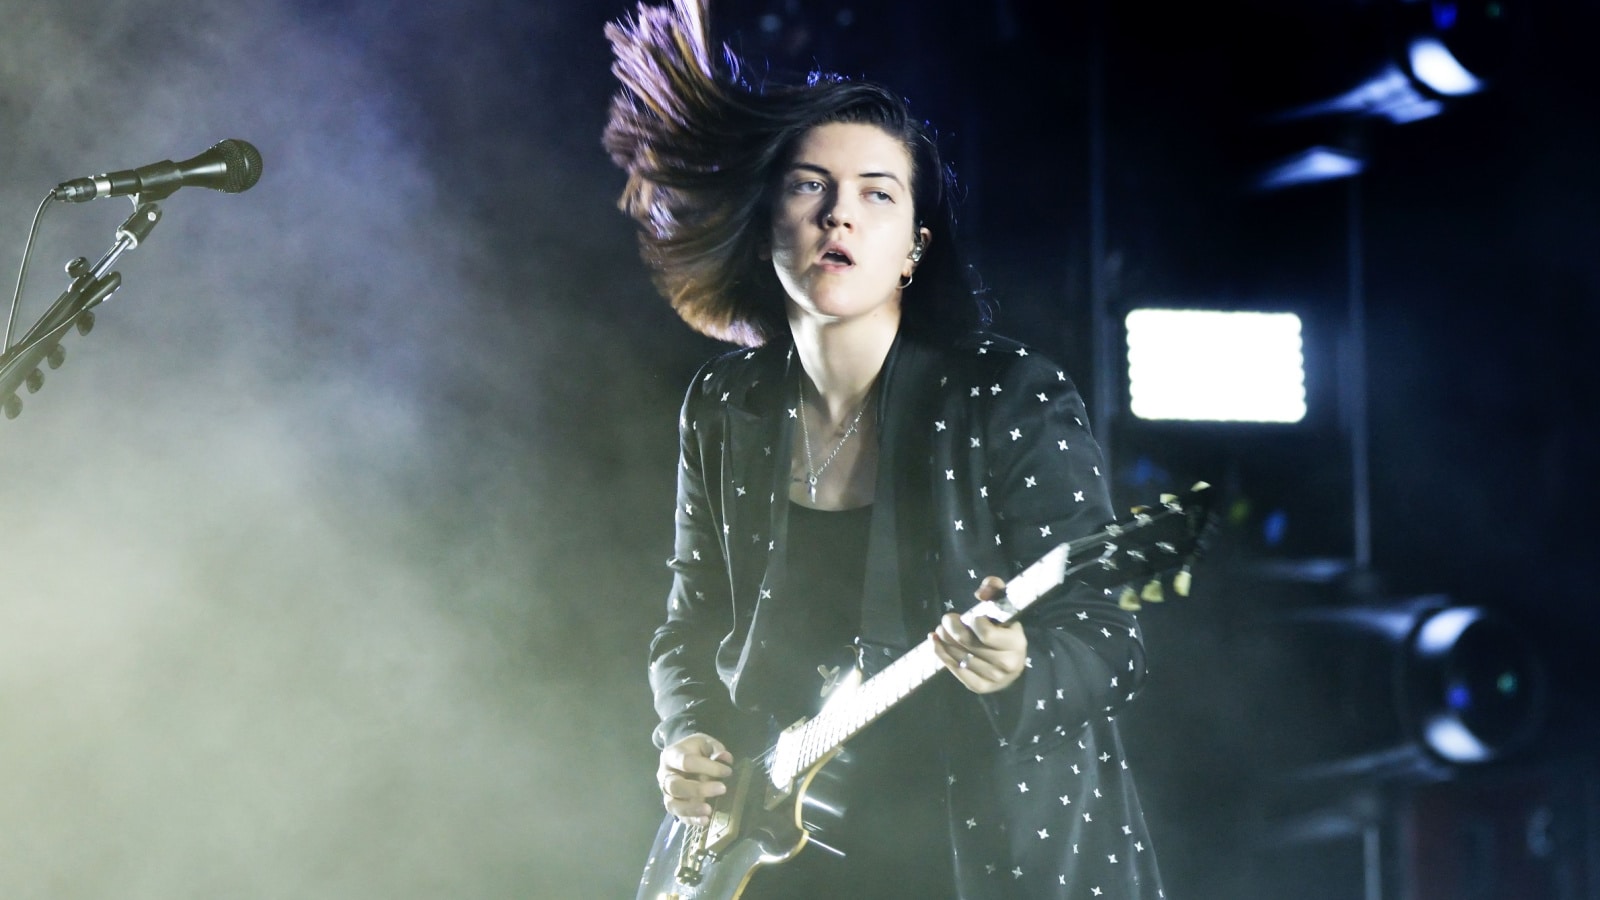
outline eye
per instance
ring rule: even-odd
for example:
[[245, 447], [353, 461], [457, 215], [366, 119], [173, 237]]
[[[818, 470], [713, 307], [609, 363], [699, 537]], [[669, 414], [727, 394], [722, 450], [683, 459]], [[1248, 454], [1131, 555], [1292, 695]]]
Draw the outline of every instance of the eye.
[[876, 203], [891, 203], [895, 202], [893, 197], [889, 192], [881, 190], [870, 190], [865, 194], [869, 199]]
[[791, 185], [790, 192], [797, 194], [813, 194], [822, 192], [826, 187], [819, 181], [814, 179], [798, 181]]

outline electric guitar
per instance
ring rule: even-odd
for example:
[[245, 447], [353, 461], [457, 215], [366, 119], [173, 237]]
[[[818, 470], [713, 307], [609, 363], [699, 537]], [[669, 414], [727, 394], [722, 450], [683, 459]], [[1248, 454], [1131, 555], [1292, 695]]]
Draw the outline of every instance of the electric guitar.
[[[838, 805], [819, 798], [830, 775], [822, 769], [840, 755], [849, 740], [944, 668], [927, 639], [869, 679], [840, 682], [818, 714], [784, 729], [773, 748], [758, 757], [736, 760], [727, 793], [716, 799], [709, 825], [690, 824], [668, 814], [658, 832], [640, 882], [636, 900], [737, 900], [759, 868], [791, 860], [837, 813]], [[1124, 585], [1118, 605], [1130, 610], [1163, 599], [1160, 576], [1176, 570], [1171, 587], [1180, 597], [1189, 594], [1190, 568], [1210, 517], [1208, 485], [1201, 483], [1182, 495], [1163, 495], [1158, 509], [1135, 508], [1131, 516], [1087, 537], [1061, 544], [1009, 581], [1001, 598], [979, 602], [961, 616], [969, 626], [980, 615], [1005, 624], [1057, 589], [1079, 585], [1111, 590]], [[1127, 586], [1151, 578], [1139, 591]]]

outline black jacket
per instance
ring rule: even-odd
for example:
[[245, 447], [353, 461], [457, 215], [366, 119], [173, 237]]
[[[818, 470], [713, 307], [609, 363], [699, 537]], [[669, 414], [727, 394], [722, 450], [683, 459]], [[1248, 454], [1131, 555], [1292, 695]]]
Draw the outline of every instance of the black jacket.
[[[880, 377], [879, 470], [869, 542], [866, 597], [900, 599], [900, 608], [868, 602], [863, 635], [890, 656], [930, 631], [942, 611], [967, 609], [980, 580], [991, 573], [1007, 579], [1060, 543], [1099, 530], [1113, 518], [1099, 450], [1090, 433], [1080, 396], [1061, 368], [1022, 345], [987, 333], [938, 347], [901, 334]], [[1159, 875], [1113, 715], [1136, 694], [1145, 671], [1142, 637], [1135, 617], [1101, 591], [1077, 590], [1037, 603], [1024, 619], [1029, 648], [1027, 668], [1016, 684], [995, 695], [975, 696], [950, 679], [938, 679], [951, 739], [945, 783], [928, 788], [947, 792], [962, 897], [1161, 897]], [[654, 736], [659, 747], [700, 730], [728, 741], [758, 704], [770, 677], [763, 649], [784, 639], [770, 626], [783, 595], [790, 443], [799, 374], [790, 343], [724, 354], [701, 368], [688, 392], [680, 419], [681, 451], [669, 616], [651, 641], [650, 678], [661, 722]]]

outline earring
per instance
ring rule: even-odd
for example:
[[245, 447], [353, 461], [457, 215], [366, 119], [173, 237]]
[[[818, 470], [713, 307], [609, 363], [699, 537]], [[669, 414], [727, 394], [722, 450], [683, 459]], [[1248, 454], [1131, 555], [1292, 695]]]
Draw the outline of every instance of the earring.
[[914, 280], [914, 274], [902, 276], [898, 286], [899, 290], [903, 290], [911, 285]]

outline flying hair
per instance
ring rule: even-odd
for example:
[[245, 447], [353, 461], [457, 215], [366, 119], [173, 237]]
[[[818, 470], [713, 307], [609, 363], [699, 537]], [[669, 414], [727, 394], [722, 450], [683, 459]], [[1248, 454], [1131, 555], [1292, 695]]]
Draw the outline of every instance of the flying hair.
[[656, 287], [691, 327], [714, 338], [752, 347], [787, 333], [783, 294], [770, 265], [758, 256], [769, 233], [773, 183], [797, 141], [813, 126], [836, 122], [871, 123], [903, 143], [912, 161], [913, 192], [919, 221], [935, 231], [935, 239], [918, 272], [919, 305], [907, 301], [905, 325], [938, 329], [986, 324], [986, 311], [974, 301], [970, 279], [954, 250], [950, 190], [954, 176], [941, 162], [931, 130], [912, 117], [904, 99], [879, 85], [816, 72], [799, 84], [766, 84], [757, 92], [742, 81], [739, 58], [726, 47], [714, 55], [704, 0], [673, 0], [669, 6], [639, 5], [634, 15], [606, 25], [620, 88], [614, 95], [602, 142], [611, 159], [628, 175], [617, 206], [640, 225], [640, 255], [651, 270]]

